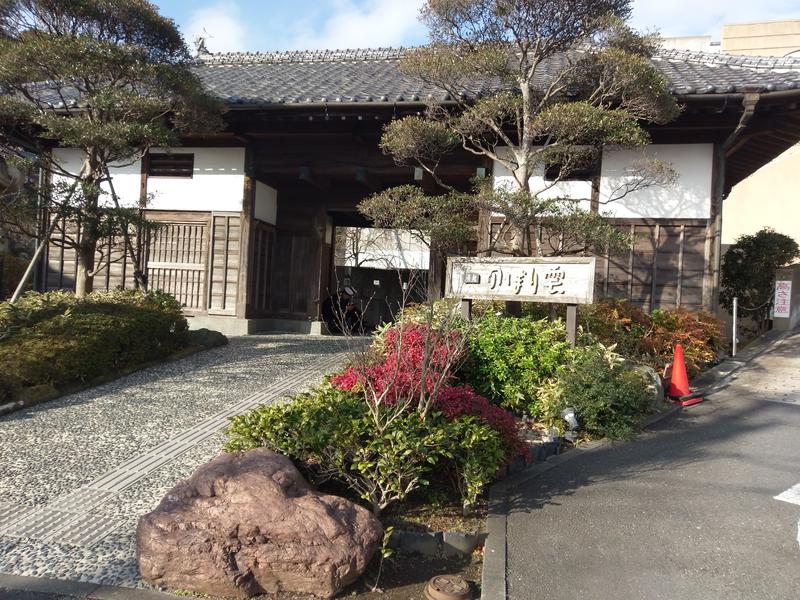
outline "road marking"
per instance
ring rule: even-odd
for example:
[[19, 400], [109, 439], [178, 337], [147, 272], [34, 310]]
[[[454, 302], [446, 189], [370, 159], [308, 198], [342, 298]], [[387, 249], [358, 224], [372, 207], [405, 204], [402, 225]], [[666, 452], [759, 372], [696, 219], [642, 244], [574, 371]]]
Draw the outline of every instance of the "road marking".
[[798, 484], [778, 495], [774, 497], [774, 499], [798, 505], [800, 505], [800, 482]]

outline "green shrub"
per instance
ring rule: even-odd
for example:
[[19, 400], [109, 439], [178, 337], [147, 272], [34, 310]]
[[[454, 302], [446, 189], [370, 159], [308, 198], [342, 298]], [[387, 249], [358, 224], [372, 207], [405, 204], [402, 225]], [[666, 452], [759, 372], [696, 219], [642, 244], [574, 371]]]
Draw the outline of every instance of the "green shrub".
[[460, 376], [479, 393], [510, 409], [536, 415], [536, 390], [543, 382], [554, 375], [559, 367], [569, 361], [573, 352], [566, 340], [566, 329], [561, 321], [535, 320], [527, 317], [517, 318], [499, 316], [492, 312], [488, 312], [476, 322], [474, 331], [469, 341], [469, 356]]
[[458, 323], [460, 314], [460, 300], [448, 298], [437, 300], [431, 304], [429, 303], [414, 303], [403, 307], [399, 320], [399, 322], [406, 323], [426, 324], [431, 323], [438, 324], [444, 322], [453, 322]]
[[506, 454], [505, 444], [500, 433], [472, 416], [457, 418], [453, 420], [441, 419], [436, 415], [435, 425], [443, 428], [450, 443], [450, 460], [443, 461], [443, 467], [451, 472], [451, 478], [455, 481], [465, 509], [474, 505], [485, 486], [491, 479]]
[[187, 324], [177, 300], [166, 294], [128, 291], [96, 293], [79, 300], [69, 293], [26, 294], [17, 305], [0, 304], [0, 330], [4, 335], [0, 340], [0, 362], [20, 387], [50, 383], [57, 387], [117, 373], [167, 356], [186, 345]]
[[346, 485], [359, 497], [368, 503], [376, 514], [392, 503], [403, 500], [412, 492], [428, 485], [434, 470], [450, 473], [466, 504], [472, 503], [495, 471], [504, 454], [503, 441], [499, 433], [471, 416], [450, 420], [438, 413], [429, 414], [424, 421], [413, 411], [399, 415], [383, 432], [376, 429], [363, 398], [326, 383], [311, 391], [300, 394], [286, 404], [262, 406], [246, 414], [232, 418], [226, 451], [244, 451], [263, 446], [295, 459], [316, 484], [332, 478]]
[[[158, 311], [170, 315], [177, 321], [184, 321], [181, 304], [172, 295], [159, 291], [143, 292], [135, 290], [96, 291], [83, 298], [78, 298], [71, 292], [58, 290], [41, 293], [31, 292], [24, 294], [16, 303], [0, 302], [0, 339], [4, 339], [23, 329], [62, 314], [68, 309], [79, 306], [85, 308], [97, 305], [123, 305]], [[178, 328], [187, 329], [181, 325], [177, 324]]]
[[67, 309], [76, 305], [78, 301], [72, 293], [61, 291], [53, 291], [43, 293], [29, 292], [20, 297], [16, 303], [4, 302], [0, 304], [0, 340], [6, 339], [21, 331], [25, 328], [63, 313]]
[[732, 313], [734, 296], [738, 298], [739, 306], [755, 309], [749, 313], [756, 321], [764, 321], [769, 318], [773, 295], [776, 270], [800, 258], [800, 247], [795, 240], [770, 228], [765, 228], [751, 235], [741, 235], [728, 249], [722, 258], [720, 273], [721, 281], [720, 304]]
[[545, 417], [558, 425], [561, 411], [568, 406], [574, 407], [582, 431], [594, 437], [629, 438], [635, 433], [639, 418], [648, 412], [653, 398], [649, 382], [642, 373], [633, 369], [618, 355], [598, 346], [584, 349], [577, 353], [573, 361], [560, 369], [556, 378], [540, 389], [540, 402], [546, 413]]

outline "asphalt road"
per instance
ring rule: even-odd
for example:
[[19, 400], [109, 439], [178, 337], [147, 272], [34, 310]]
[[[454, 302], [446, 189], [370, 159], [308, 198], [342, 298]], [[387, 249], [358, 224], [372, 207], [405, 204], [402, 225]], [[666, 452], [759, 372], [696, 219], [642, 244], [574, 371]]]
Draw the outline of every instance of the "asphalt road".
[[0, 587], [0, 600], [78, 600], [73, 596], [67, 596], [56, 594], [42, 593], [16, 590]]
[[665, 419], [634, 442], [614, 444], [569, 461], [522, 485], [512, 496], [507, 524], [508, 586], [510, 600], [554, 600], [745, 599], [796, 600], [800, 598], [800, 505], [773, 498], [800, 483], [800, 334], [748, 368], [735, 383], [706, 402]]

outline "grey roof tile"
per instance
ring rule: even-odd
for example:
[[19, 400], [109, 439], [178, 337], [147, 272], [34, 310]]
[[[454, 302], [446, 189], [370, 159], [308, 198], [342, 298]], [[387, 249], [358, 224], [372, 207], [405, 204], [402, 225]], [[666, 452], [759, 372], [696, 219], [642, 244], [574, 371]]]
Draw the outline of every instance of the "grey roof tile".
[[[231, 105], [266, 105], [322, 103], [390, 103], [448, 99], [446, 92], [404, 75], [397, 66], [407, 49], [380, 48], [305, 52], [241, 53], [208, 54], [197, 58], [195, 71], [209, 90]], [[664, 50], [654, 57], [653, 63], [666, 77], [673, 92], [682, 96], [746, 91], [774, 91], [800, 88], [800, 59], [742, 56], [686, 51]], [[557, 57], [545, 63], [536, 84], [543, 85], [563, 66], [563, 57]], [[469, 95], [475, 96], [497, 90], [498, 83], [488, 80], [472, 82], [468, 87]]]

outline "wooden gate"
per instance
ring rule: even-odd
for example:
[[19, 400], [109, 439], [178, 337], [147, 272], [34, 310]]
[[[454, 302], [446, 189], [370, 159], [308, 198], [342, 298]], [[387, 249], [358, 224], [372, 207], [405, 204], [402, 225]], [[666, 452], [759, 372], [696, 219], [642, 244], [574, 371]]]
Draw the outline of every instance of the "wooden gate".
[[208, 257], [207, 224], [203, 222], [169, 222], [163, 224], [152, 233], [148, 250], [147, 271], [149, 288], [163, 291], [174, 295], [188, 312], [205, 311], [207, 261]]

